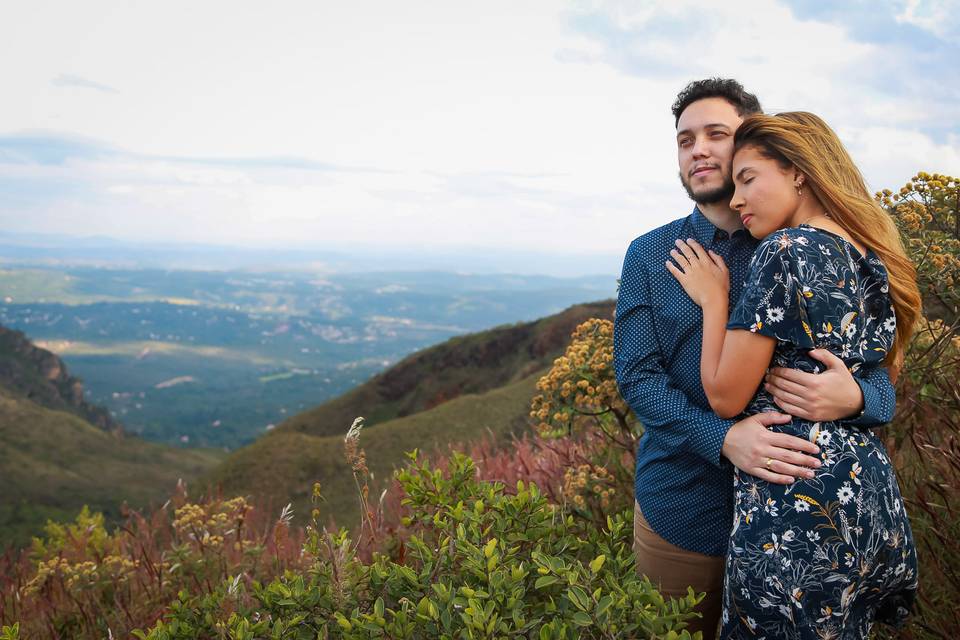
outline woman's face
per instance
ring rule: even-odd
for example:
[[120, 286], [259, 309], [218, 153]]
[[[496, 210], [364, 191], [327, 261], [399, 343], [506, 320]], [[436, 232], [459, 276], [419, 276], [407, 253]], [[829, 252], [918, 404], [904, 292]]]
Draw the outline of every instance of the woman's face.
[[760, 239], [781, 228], [790, 226], [800, 204], [796, 183], [796, 171], [792, 168], [784, 169], [775, 161], [760, 154], [756, 147], [746, 146], [734, 154], [732, 172], [734, 176], [735, 191], [730, 203], [731, 208], [739, 212], [742, 223], [753, 237]]

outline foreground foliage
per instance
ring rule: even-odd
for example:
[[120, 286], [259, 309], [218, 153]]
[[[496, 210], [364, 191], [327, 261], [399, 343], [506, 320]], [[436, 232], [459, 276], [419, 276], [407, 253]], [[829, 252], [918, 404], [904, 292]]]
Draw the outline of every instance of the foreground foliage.
[[310, 527], [304, 550], [310, 559], [305, 573], [289, 573], [266, 585], [236, 577], [200, 599], [183, 593], [166, 618], [147, 633], [137, 632], [137, 637], [152, 640], [184, 640], [198, 638], [270, 638], [281, 639], [346, 638], [542, 638], [691, 637], [687, 631], [676, 632], [692, 615], [690, 609], [699, 599], [692, 593], [678, 601], [667, 601], [646, 581], [636, 577], [632, 554], [632, 520], [629, 512], [608, 516], [606, 529], [581, 528], [577, 520], [546, 500], [535, 485], [518, 484], [514, 495], [505, 494], [503, 484], [478, 481], [472, 460], [459, 452], [453, 454], [446, 474], [418, 461], [416, 450], [410, 456], [412, 464], [398, 474], [412, 515], [403, 518], [411, 533], [401, 544], [402, 564], [377, 553], [369, 564], [358, 559], [345, 529], [335, 534]]

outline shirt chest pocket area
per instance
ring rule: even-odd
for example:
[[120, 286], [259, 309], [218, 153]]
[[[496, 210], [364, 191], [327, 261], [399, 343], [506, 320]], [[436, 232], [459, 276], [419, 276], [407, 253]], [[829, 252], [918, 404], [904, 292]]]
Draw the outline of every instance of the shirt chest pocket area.
[[[659, 340], [664, 357], [670, 360], [674, 359], [679, 351], [691, 346], [695, 347], [698, 355], [702, 338], [702, 324], [703, 318], [701, 309], [693, 302], [679, 284], [674, 281], [666, 285], [662, 293], [663, 299], [659, 301], [656, 307], [656, 323]], [[694, 345], [686, 344], [692, 340], [696, 341]]]

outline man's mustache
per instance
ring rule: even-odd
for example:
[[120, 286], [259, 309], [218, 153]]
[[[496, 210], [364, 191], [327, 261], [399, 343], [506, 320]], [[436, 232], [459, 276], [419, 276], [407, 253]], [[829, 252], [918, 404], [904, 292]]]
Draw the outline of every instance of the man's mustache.
[[720, 168], [720, 166], [716, 164], [702, 164], [692, 168], [688, 173], [688, 177], [692, 177], [695, 172], [705, 168], [717, 169], [718, 171]]

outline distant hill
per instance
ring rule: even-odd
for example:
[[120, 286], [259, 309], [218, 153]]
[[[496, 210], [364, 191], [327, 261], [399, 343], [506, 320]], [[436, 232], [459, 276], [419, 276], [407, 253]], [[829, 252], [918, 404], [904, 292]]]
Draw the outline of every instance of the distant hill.
[[[313, 483], [319, 481], [327, 501], [323, 506], [324, 518], [332, 514], [339, 525], [353, 526], [359, 516], [357, 492], [352, 474], [344, 455], [344, 434], [318, 436], [287, 430], [267, 436], [229, 456], [207, 476], [206, 480], [223, 488], [225, 495], [252, 495], [257, 503], [269, 505], [278, 512], [288, 502], [293, 503], [298, 520], [310, 512], [310, 497]], [[508, 441], [511, 434], [520, 434], [529, 429], [526, 418], [537, 381], [548, 369], [543, 369], [517, 382], [480, 394], [464, 395], [429, 410], [383, 422], [373, 428], [361, 430], [360, 442], [366, 453], [366, 463], [375, 476], [370, 499], [375, 501], [391, 473], [405, 461], [403, 452], [417, 448], [423, 451], [442, 449], [447, 443], [472, 441], [491, 434], [500, 444]]]
[[528, 412], [537, 381], [566, 347], [576, 326], [590, 317], [611, 318], [615, 304], [609, 301], [575, 306], [547, 318], [458, 337], [412, 355], [353, 390], [304, 413], [293, 416], [253, 444], [232, 453], [203, 480], [219, 487], [227, 494], [252, 495], [258, 502], [272, 504], [277, 510], [290, 501], [299, 515], [309, 513], [311, 486], [318, 480], [327, 500], [324, 511], [335, 516], [338, 524], [352, 526], [359, 514], [354, 480], [344, 457], [344, 435], [356, 416], [366, 418], [360, 441], [380, 489], [394, 468], [404, 463], [404, 452], [416, 448], [427, 451], [455, 442], [469, 442], [489, 433], [502, 442], [529, 429]]
[[121, 425], [111, 417], [107, 409], [85, 402], [82, 381], [68, 374], [62, 359], [54, 354], [31, 343], [23, 333], [0, 326], [0, 386], [41, 406], [50, 409], [69, 412], [104, 430], [115, 432], [122, 431]]
[[40, 532], [47, 519], [71, 521], [84, 504], [114, 520], [119, 517], [121, 504], [125, 501], [132, 507], [145, 507], [151, 502], [162, 502], [172, 493], [179, 479], [192, 480], [212, 467], [223, 454], [217, 452], [178, 449], [149, 443], [125, 434], [105, 410], [82, 401], [82, 382], [69, 375], [58, 357], [31, 344], [21, 333], [0, 328], [0, 492], [0, 548], [10, 544], [21, 545]]
[[505, 326], [452, 338], [442, 343], [412, 354], [358, 387], [313, 409], [295, 415], [280, 423], [271, 438], [279, 432], [294, 431], [316, 436], [344, 434], [356, 416], [364, 415], [368, 427], [396, 418], [424, 411], [465, 394], [477, 394], [516, 382], [548, 366], [564, 351], [576, 326], [589, 318], [598, 317], [612, 319], [614, 301], [603, 301], [572, 306], [562, 312], [534, 321]]

